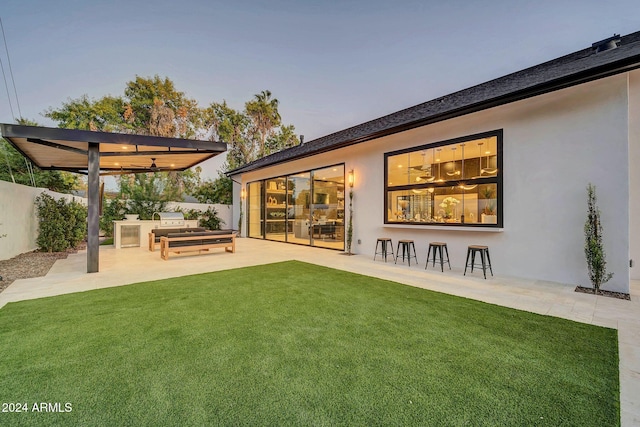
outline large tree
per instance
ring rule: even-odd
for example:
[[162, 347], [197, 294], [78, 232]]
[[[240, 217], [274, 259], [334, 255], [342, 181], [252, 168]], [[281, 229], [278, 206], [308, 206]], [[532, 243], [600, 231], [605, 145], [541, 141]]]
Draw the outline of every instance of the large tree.
[[[152, 78], [147, 78], [136, 76], [135, 80], [127, 83], [125, 90], [125, 100], [128, 105], [128, 112], [126, 116], [126, 121], [136, 133], [186, 138], [198, 137], [201, 130], [201, 113], [195, 100], [186, 97], [184, 93], [177, 90], [171, 80], [165, 77], [164, 79], [156, 75]], [[158, 122], [161, 118], [165, 123], [161, 133], [158, 132]]]
[[120, 97], [106, 96], [97, 100], [90, 99], [86, 94], [76, 99], [69, 99], [58, 109], [50, 108], [43, 114], [58, 123], [58, 127], [72, 129], [96, 130], [110, 132], [123, 132], [126, 128], [126, 124], [123, 118], [123, 113], [125, 109], [125, 101]]
[[[193, 138], [204, 132], [201, 123], [202, 115], [195, 100], [187, 98], [184, 93], [176, 90], [173, 82], [167, 78], [161, 78], [157, 75], [151, 78], [137, 77], [126, 84], [123, 97], [106, 96], [96, 100], [91, 99], [86, 95], [66, 101], [59, 109], [50, 108], [45, 115], [57, 122], [59, 127], [78, 129], [123, 132], [169, 137]], [[158, 186], [163, 189], [165, 197], [172, 200], [182, 200], [184, 194], [191, 192], [200, 182], [200, 168], [179, 172], [160, 172], [152, 181], [162, 183]], [[142, 183], [143, 178], [125, 178], [119, 184], [131, 182], [150, 189], [147, 182]], [[155, 197], [150, 192], [148, 197]], [[126, 187], [120, 190], [126, 192]]]
[[281, 124], [281, 117], [278, 111], [279, 102], [276, 98], [271, 98], [272, 93], [268, 90], [264, 90], [258, 94], [254, 95], [254, 99], [248, 101], [245, 105], [246, 114], [250, 117], [252, 124], [252, 131], [256, 133], [259, 146], [258, 153], [258, 159], [270, 153], [266, 152], [267, 139], [275, 133], [275, 129]]
[[266, 90], [254, 95], [254, 99], [246, 102], [244, 111], [235, 110], [227, 105], [226, 100], [221, 103], [212, 103], [204, 112], [204, 122], [210, 131], [211, 137], [226, 142], [228, 146], [226, 169], [232, 170], [265, 156], [299, 144], [299, 140], [295, 133], [294, 125], [281, 125], [281, 119], [278, 109], [279, 103], [277, 99], [272, 99], [270, 91]]

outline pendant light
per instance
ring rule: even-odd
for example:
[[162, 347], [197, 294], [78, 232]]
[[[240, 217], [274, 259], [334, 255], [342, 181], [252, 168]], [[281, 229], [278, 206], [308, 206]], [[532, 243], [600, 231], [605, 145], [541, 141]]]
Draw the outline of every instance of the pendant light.
[[489, 158], [490, 150], [488, 150], [484, 153], [487, 154], [486, 161], [486, 168], [481, 168], [481, 175], [483, 174], [494, 175], [497, 173], [498, 169], [496, 168], [490, 168], [489, 165]]
[[457, 149], [457, 147], [453, 147], [451, 148], [453, 155], [453, 166], [454, 170], [451, 172], [447, 172], [445, 173], [449, 176], [458, 176], [462, 173], [460, 171], [456, 169], [456, 160], [455, 153]]
[[425, 150], [422, 154], [423, 160], [423, 164], [421, 168], [423, 175], [421, 175], [415, 180], [420, 181], [424, 180], [428, 182], [434, 182], [435, 178], [432, 173], [432, 168], [434, 155], [432, 150], [432, 160], [431, 164], [427, 164], [427, 155]]

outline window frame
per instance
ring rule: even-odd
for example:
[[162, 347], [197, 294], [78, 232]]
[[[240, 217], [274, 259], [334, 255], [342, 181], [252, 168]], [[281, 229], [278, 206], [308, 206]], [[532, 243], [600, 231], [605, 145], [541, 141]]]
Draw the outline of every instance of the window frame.
[[[503, 129], [499, 129], [421, 145], [384, 153], [383, 165], [384, 169], [384, 179], [383, 198], [384, 202], [383, 221], [384, 225], [398, 225], [432, 227], [462, 227], [485, 228], [503, 228], [504, 224], [503, 171]], [[495, 184], [497, 188], [496, 195], [496, 202], [497, 222], [493, 224], [476, 223], [420, 222], [413, 220], [400, 220], [396, 221], [390, 220], [388, 216], [389, 204], [389, 193], [397, 191], [408, 191], [416, 189], [435, 188], [443, 188], [471, 183], [476, 184]], [[394, 156], [463, 143], [479, 139], [496, 137], [496, 162], [498, 170], [497, 175], [482, 178], [451, 180], [440, 182], [423, 183], [389, 186], [389, 158]]]

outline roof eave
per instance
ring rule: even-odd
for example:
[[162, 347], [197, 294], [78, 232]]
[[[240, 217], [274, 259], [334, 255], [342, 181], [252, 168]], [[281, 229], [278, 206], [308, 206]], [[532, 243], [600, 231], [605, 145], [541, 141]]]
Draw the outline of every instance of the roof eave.
[[[327, 147], [323, 147], [279, 160], [262, 162], [260, 160], [225, 173], [229, 176], [236, 175], [262, 168], [308, 157], [383, 137], [417, 128], [495, 107], [581, 84], [640, 68], [640, 55], [636, 55], [615, 62], [596, 67], [526, 88], [521, 90], [449, 111], [398, 125], [378, 132], [371, 133], [359, 138], [350, 139]], [[293, 150], [298, 147], [294, 147], [288, 150]]]

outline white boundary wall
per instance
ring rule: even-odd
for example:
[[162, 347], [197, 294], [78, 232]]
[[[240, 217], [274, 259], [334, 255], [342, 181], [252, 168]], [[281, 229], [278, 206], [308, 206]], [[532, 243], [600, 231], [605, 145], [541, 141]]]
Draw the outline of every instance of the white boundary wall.
[[[0, 260], [9, 259], [22, 253], [29, 252], [37, 249], [36, 243], [38, 228], [38, 223], [35, 200], [44, 191], [56, 199], [64, 198], [68, 201], [72, 200], [87, 205], [87, 199], [82, 197], [58, 193], [41, 188], [36, 188], [4, 181], [0, 181], [0, 235], [7, 235], [0, 239]], [[233, 228], [233, 207], [229, 205], [213, 204], [183, 203], [173, 202], [168, 205], [171, 211], [178, 205], [184, 210], [195, 209], [204, 211], [211, 207], [215, 208], [223, 223], [220, 228]]]
[[86, 198], [53, 192], [46, 189], [32, 187], [0, 181], [0, 235], [7, 235], [0, 239], [0, 260], [8, 259], [20, 254], [38, 249], [36, 243], [38, 228], [38, 224], [35, 200], [43, 191], [56, 199], [64, 198], [68, 201], [74, 200], [85, 205], [87, 204]]

